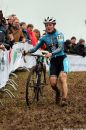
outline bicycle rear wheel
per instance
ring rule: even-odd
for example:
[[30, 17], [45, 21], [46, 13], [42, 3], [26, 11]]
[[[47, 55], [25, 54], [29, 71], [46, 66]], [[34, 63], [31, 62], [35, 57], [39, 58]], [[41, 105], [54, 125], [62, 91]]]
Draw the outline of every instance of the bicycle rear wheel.
[[26, 88], [26, 103], [28, 106], [33, 103], [36, 97], [34, 96], [36, 96], [35, 93], [36, 79], [36, 70], [35, 72], [36, 67], [33, 67], [30, 71], [30, 72], [27, 79]]

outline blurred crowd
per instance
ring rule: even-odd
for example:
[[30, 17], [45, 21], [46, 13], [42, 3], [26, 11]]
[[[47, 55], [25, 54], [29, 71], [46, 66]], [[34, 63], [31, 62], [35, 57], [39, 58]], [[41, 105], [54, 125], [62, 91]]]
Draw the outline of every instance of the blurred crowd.
[[64, 45], [64, 49], [67, 54], [75, 54], [83, 56], [83, 57], [86, 56], [86, 41], [85, 40], [81, 38], [78, 42], [76, 42], [77, 40], [75, 36], [71, 37], [71, 39], [66, 40]]
[[34, 47], [38, 41], [40, 37], [40, 31], [38, 29], [34, 29], [34, 26], [31, 24], [26, 25], [26, 23], [24, 22], [20, 22], [17, 16], [13, 14], [9, 16], [6, 18], [3, 17], [3, 14], [1, 10], [0, 13], [0, 49], [6, 50], [5, 49], [5, 47], [8, 51], [11, 47], [12, 49], [12, 46], [18, 42], [22, 42], [23, 43], [28, 42], [28, 44], [32, 44]]
[[[28, 44], [32, 44], [34, 46], [36, 45], [41, 36], [41, 34], [39, 30], [40, 29], [34, 28], [33, 24], [28, 23], [30, 24], [27, 25], [24, 21], [22, 22], [20, 22], [17, 16], [13, 14], [8, 16], [9, 17], [4, 18], [3, 15], [3, 13], [1, 9], [0, 11], [0, 49], [5, 50], [5, 49], [9, 50], [14, 44], [17, 44], [17, 42], [21, 42], [23, 43], [27, 42]], [[72, 38], [65, 41], [64, 45], [64, 49], [66, 53], [71, 54], [77, 54], [82, 56], [86, 56], [86, 44], [85, 40], [81, 38], [78, 42], [78, 43], [76, 42], [77, 40], [75, 36], [72, 37]], [[45, 43], [41, 49], [47, 50]], [[45, 31], [43, 35], [45, 35], [46, 31]]]

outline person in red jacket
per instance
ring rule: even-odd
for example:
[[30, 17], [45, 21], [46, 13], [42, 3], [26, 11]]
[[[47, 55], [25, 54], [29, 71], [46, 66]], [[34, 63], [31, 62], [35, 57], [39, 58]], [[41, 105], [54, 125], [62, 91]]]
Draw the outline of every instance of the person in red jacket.
[[28, 24], [27, 27], [27, 32], [30, 38], [32, 45], [35, 46], [37, 42], [37, 40], [34, 32], [33, 31], [33, 25], [32, 24]]
[[38, 43], [39, 38], [40, 40], [41, 35], [39, 30], [38, 29], [34, 29], [33, 31], [37, 40]]

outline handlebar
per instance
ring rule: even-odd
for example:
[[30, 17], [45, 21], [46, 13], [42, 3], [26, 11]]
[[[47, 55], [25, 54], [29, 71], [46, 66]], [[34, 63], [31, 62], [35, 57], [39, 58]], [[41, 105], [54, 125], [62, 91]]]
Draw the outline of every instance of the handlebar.
[[[32, 56], [36, 58], [36, 60], [42, 57], [42, 58], [46, 58], [46, 60], [49, 60], [49, 58], [47, 58], [45, 56], [44, 54], [50, 53], [48, 51], [42, 51], [42, 54], [34, 54], [34, 53], [30, 53], [29, 52], [24, 55], [25, 51], [23, 52], [22, 56], [23, 56], [24, 61], [26, 63], [25, 55], [29, 55], [29, 56]], [[48, 61], [47, 62], [48, 62]], [[47, 64], [48, 64], [48, 63]]]
[[41, 57], [46, 57], [44, 55], [40, 54], [35, 54], [29, 53], [28, 55], [32, 56]]
[[27, 54], [24, 50], [22, 54], [24, 57], [26, 55], [39, 57], [46, 57], [44, 56], [50, 52], [47, 51], [41, 51], [42, 54], [29, 53], [28, 51]]

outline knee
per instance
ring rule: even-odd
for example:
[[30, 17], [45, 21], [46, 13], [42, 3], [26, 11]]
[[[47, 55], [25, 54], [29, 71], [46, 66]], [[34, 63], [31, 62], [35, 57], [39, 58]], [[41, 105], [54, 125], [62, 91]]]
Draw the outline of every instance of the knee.
[[66, 73], [62, 73], [60, 76], [60, 79], [61, 83], [65, 83], [67, 80], [67, 74]]
[[52, 87], [56, 86], [57, 82], [56, 78], [50, 78], [50, 83]]
[[50, 81], [50, 83], [52, 87], [56, 85], [56, 82], [54, 81]]

